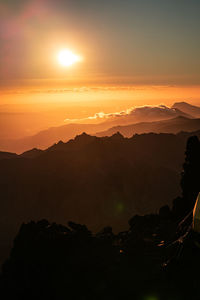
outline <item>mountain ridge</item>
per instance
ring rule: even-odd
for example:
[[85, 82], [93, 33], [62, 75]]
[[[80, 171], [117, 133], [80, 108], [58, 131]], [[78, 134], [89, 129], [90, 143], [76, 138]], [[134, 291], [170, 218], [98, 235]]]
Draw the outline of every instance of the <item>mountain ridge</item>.
[[100, 137], [105, 136], [109, 136], [113, 134], [118, 131], [122, 134], [127, 137], [131, 137], [134, 134], [139, 134], [152, 132], [157, 133], [175, 133], [175, 134], [179, 132], [184, 131], [192, 132], [197, 130], [200, 129], [200, 118], [198, 119], [190, 119], [182, 116], [178, 116], [178, 117], [166, 120], [157, 121], [153, 122], [144, 122], [122, 126], [116, 126], [111, 128], [106, 131], [101, 132], [97, 132], [96, 135]]
[[92, 123], [86, 124], [72, 123], [56, 127], [51, 127], [36, 134], [32, 136], [30, 136], [20, 139], [15, 140], [11, 139], [0, 139], [0, 149], [10, 152], [22, 153], [32, 148], [37, 148], [44, 149], [51, 146], [55, 142], [62, 140], [65, 142], [76, 136], [77, 134], [81, 134], [82, 132], [86, 132], [89, 134], [94, 134], [107, 130], [115, 125], [116, 126], [124, 126], [137, 123], [146, 121], [151, 122], [161, 120], [165, 120], [179, 116], [181, 116], [189, 118], [193, 118], [193, 116], [181, 111], [177, 108], [170, 108], [163, 105], [158, 106], [146, 106], [133, 108], [129, 113], [125, 111], [118, 114], [108, 114], [108, 119], [97, 124]]
[[172, 105], [172, 109], [178, 109], [187, 114], [191, 114], [193, 116], [197, 118], [198, 117], [200, 117], [200, 107], [198, 106], [192, 105], [186, 102], [176, 102]]
[[[73, 220], [78, 223], [86, 224], [95, 232], [109, 224], [116, 231], [125, 230], [127, 220], [135, 214], [145, 214], [156, 212], [162, 206], [167, 204], [171, 206], [173, 199], [180, 195], [180, 175], [184, 158], [185, 147], [188, 137], [194, 134], [200, 136], [200, 131], [194, 133], [164, 134], [149, 133], [140, 135], [135, 135], [131, 138], [124, 138], [119, 132], [112, 137], [99, 137], [91, 136], [85, 133], [65, 143], [59, 142], [44, 150], [33, 149], [22, 155], [9, 154], [7, 158], [1, 160], [0, 176], [1, 188], [0, 219], [1, 229], [0, 238], [4, 241], [5, 249], [9, 248], [21, 222], [46, 218], [52, 222], [65, 223], [65, 220]], [[0, 247], [0, 259], [2, 255], [4, 249]]]

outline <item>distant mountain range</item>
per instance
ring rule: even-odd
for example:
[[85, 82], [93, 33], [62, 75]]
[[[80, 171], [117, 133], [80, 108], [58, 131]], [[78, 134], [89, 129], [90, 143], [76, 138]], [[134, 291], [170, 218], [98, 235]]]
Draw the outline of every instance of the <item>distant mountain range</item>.
[[193, 118], [200, 117], [200, 107], [194, 106], [184, 102], [176, 103], [170, 108], [163, 105], [157, 106], [149, 106], [137, 107], [127, 112], [122, 112], [118, 114], [108, 114], [103, 122], [96, 124], [79, 124], [75, 123], [47, 129], [40, 132], [35, 135], [26, 137], [26, 138], [14, 140], [15, 139], [0, 139], [0, 149], [3, 151], [21, 153], [32, 148], [37, 148], [44, 149], [48, 147], [52, 144], [61, 140], [65, 142], [84, 132], [98, 136], [111, 135], [118, 131], [128, 137], [132, 136], [134, 133], [163, 132], [176, 133], [180, 131], [195, 131], [200, 129], [199, 123], [199, 119], [193, 121]]
[[200, 116], [200, 107], [192, 105], [186, 102], [178, 102], [174, 103], [172, 107], [173, 109], [177, 109], [185, 113], [186, 114], [190, 115], [196, 118], [199, 118]]
[[96, 133], [96, 136], [102, 137], [103, 136], [110, 136], [116, 133], [117, 132], [119, 132], [126, 137], [130, 137], [134, 135], [135, 134], [147, 133], [151, 132], [158, 133], [177, 133], [182, 131], [189, 132], [196, 131], [200, 129], [200, 119], [190, 119], [180, 116], [175, 118], [171, 119], [153, 122], [145, 122], [123, 126], [119, 126], [113, 127], [109, 129], [106, 131]]
[[21, 139], [14, 140], [14, 139], [9, 140], [9, 139], [0, 140], [0, 149], [5, 151], [21, 153], [28, 150], [32, 148], [39, 148], [44, 149], [48, 147], [54, 143], [60, 141], [60, 140], [67, 141], [73, 138], [77, 135], [83, 132], [88, 132], [91, 134], [95, 134], [97, 131], [104, 130], [108, 127], [103, 124], [77, 124], [69, 124], [57, 127], [53, 127], [46, 130], [41, 131], [35, 135], [26, 137]]

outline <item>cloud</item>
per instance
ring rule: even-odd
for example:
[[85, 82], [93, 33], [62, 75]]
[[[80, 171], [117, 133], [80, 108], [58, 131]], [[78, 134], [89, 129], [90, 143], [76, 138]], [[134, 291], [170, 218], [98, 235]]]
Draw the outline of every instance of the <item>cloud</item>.
[[92, 122], [115, 121], [124, 124], [133, 122], [138, 122], [158, 120], [176, 117], [177, 116], [181, 114], [182, 113], [177, 112], [177, 110], [166, 106], [166, 105], [161, 104], [155, 106], [151, 105], [139, 106], [129, 108], [129, 109], [118, 112], [111, 113], [107, 113], [101, 112], [97, 113], [93, 116], [90, 116], [86, 118], [78, 119], [65, 119], [65, 122], [70, 123], [84, 123], [88, 121], [89, 122], [94, 121]]
[[[37, 88], [31, 87], [31, 84], [35, 84], [33, 80], [21, 80], [20, 82], [16, 80], [16, 83], [15, 81], [9, 82], [9, 85], [15, 84], [14, 85], [12, 89], [7, 88], [5, 80], [1, 80], [0, 83], [1, 90], [0, 93], [2, 93], [2, 91], [7, 94], [54, 94], [75, 93], [80, 93], [95, 92], [99, 92], [131, 91], [142, 91], [146, 88], [138, 86], [90, 86], [66, 87], [49, 88], [47, 87]], [[47, 80], [43, 80], [44, 84], [48, 85], [49, 83], [52, 84], [52, 82]], [[39, 84], [36, 80], [35, 85], [37, 85], [41, 84], [42, 79], [41, 79]], [[22, 86], [21, 90], [17, 88], [18, 86]], [[57, 80], [54, 84], [55, 85], [57, 84]], [[65, 84], [66, 86], [66, 81]]]

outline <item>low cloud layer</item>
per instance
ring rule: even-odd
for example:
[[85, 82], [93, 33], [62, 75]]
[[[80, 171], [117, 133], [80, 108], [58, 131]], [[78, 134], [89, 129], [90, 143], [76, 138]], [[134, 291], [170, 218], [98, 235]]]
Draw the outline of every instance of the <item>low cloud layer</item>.
[[97, 113], [93, 116], [90, 116], [86, 118], [78, 119], [65, 119], [66, 124], [67, 123], [90, 123], [109, 122], [113, 122], [117, 124], [117, 125], [124, 124], [140, 122], [151, 121], [166, 119], [176, 117], [181, 115], [184, 116], [185, 114], [181, 112], [176, 109], [168, 107], [162, 104], [161, 105], [155, 106], [148, 105], [142, 106], [132, 107], [126, 110], [120, 111], [121, 112], [107, 113], [101, 112]]

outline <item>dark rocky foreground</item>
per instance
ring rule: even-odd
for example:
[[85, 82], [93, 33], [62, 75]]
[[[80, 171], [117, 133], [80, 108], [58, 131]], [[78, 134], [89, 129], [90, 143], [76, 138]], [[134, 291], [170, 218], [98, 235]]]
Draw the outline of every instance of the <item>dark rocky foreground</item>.
[[36, 222], [31, 222], [22, 225], [16, 238], [9, 258], [3, 265], [0, 280], [1, 295], [3, 299], [59, 299], [81, 299], [85, 300], [124, 299], [165, 300], [199, 299], [200, 273], [200, 235], [192, 232], [192, 210], [198, 193], [200, 189], [199, 175], [200, 163], [200, 140], [195, 136], [188, 139], [186, 150], [186, 156], [181, 180], [182, 196], [174, 200], [171, 211], [168, 206], [164, 206], [160, 209], [159, 214], [151, 214], [143, 216], [136, 215], [129, 220], [129, 230], [115, 235], [111, 227], [107, 227], [97, 234], [93, 234], [86, 226], [70, 222], [65, 226], [43, 220]]
[[72, 220], [77, 223], [86, 224], [91, 231], [97, 232], [106, 226], [112, 226], [114, 232], [127, 230], [127, 221], [135, 214], [146, 214], [158, 212], [160, 207], [167, 204], [171, 206], [173, 199], [182, 192], [179, 186], [180, 173], [184, 159], [185, 145], [189, 134], [176, 135], [170, 134], [158, 134], [151, 134], [135, 136], [129, 140], [118, 134], [111, 137], [99, 138], [83, 134], [66, 143], [60, 142], [43, 151], [34, 149], [20, 155], [0, 152], [0, 259], [0, 266], [8, 255], [12, 246], [12, 241], [17, 234], [22, 223], [32, 220], [38, 221], [44, 219], [61, 224], [65, 224], [67, 220]]
[[199, 273], [200, 265], [200, 237], [191, 231], [189, 218], [178, 224], [167, 211], [167, 209], [162, 209], [159, 215], [134, 216], [129, 222], [130, 227], [128, 231], [114, 235], [110, 227], [105, 228], [94, 236], [86, 226], [69, 222], [67, 227], [43, 220], [22, 225], [14, 243], [9, 259], [4, 263], [1, 278], [1, 293], [4, 299], [150, 299], [198, 299], [199, 293], [200, 277]]

